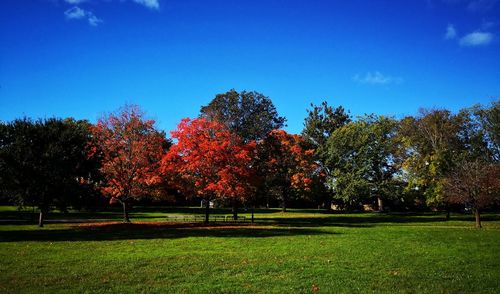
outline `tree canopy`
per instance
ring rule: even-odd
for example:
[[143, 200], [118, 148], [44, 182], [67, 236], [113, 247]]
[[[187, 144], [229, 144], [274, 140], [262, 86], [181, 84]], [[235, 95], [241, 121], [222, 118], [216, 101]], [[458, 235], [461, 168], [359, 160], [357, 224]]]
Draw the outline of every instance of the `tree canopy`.
[[216, 120], [225, 124], [228, 129], [235, 133], [246, 142], [254, 140], [258, 141], [264, 139], [270, 131], [281, 128], [285, 125], [286, 119], [280, 116], [270, 98], [260, 93], [253, 91], [249, 92], [245, 91], [237, 93], [234, 89], [222, 94], [218, 94], [208, 105], [201, 107], [201, 116], [210, 120]]
[[164, 148], [167, 144], [163, 133], [158, 131], [154, 125], [155, 121], [145, 119], [144, 115], [137, 106], [126, 106], [115, 112], [103, 117], [92, 127], [93, 141], [90, 147], [89, 156], [99, 156], [102, 160], [101, 172], [106, 180], [101, 185], [102, 192], [123, 204], [124, 222], [129, 222], [128, 211], [128, 205], [130, 201], [151, 194], [153, 189], [160, 183], [161, 179], [158, 172], [159, 164], [164, 152]]
[[206, 220], [208, 224], [209, 202], [217, 199], [235, 199], [244, 200], [252, 191], [252, 182], [253, 170], [250, 164], [255, 147], [255, 141], [245, 144], [240, 137], [232, 132], [223, 124], [217, 121], [210, 121], [202, 118], [193, 120], [186, 118], [181, 121], [176, 130], [172, 132], [172, 137], [177, 141], [163, 158], [162, 163], [162, 172], [169, 180], [186, 194], [198, 197], [205, 201], [206, 209]]
[[18, 206], [37, 206], [40, 212], [39, 226], [43, 226], [45, 215], [54, 207], [65, 211], [69, 205], [81, 205], [81, 201], [88, 195], [93, 178], [97, 177], [96, 170], [96, 162], [88, 159], [86, 146], [90, 139], [89, 122], [70, 119], [65, 120], [53, 118], [35, 121], [25, 118], [5, 124], [0, 124], [0, 179], [1, 193], [8, 195]]

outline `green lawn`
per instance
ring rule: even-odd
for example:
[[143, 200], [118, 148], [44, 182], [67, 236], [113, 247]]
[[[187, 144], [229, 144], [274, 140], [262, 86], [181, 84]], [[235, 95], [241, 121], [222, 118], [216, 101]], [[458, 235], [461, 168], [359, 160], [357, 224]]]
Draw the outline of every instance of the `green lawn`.
[[[476, 231], [471, 215], [452, 215], [451, 221], [445, 221], [444, 215], [426, 214], [413, 215], [391, 214], [327, 214], [314, 210], [295, 210], [285, 213], [274, 210], [257, 211], [257, 224], [222, 224], [206, 227], [200, 225], [160, 224], [166, 215], [202, 214], [202, 210], [186, 208], [137, 208], [131, 214], [133, 225], [122, 224], [91, 226], [74, 223], [50, 223], [41, 229], [26, 221], [4, 221], [18, 219], [31, 219], [30, 212], [17, 212], [14, 208], [0, 207], [0, 224], [0, 293], [21, 292], [85, 292], [238, 293], [245, 292], [304, 293], [313, 292], [313, 284], [319, 288], [318, 293], [361, 292], [462, 293], [500, 293], [500, 215], [484, 215], [483, 229]], [[121, 220], [121, 213], [117, 210], [108, 212], [57, 214], [49, 215], [48, 220], [78, 220], [90, 218], [101, 220]], [[218, 210], [219, 215], [229, 215], [228, 211]]]

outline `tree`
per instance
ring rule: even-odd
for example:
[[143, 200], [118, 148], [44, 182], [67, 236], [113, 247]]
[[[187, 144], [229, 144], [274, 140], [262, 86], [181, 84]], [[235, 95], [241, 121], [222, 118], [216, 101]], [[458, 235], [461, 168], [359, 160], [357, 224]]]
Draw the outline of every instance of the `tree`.
[[462, 143], [459, 137], [460, 128], [462, 123], [460, 116], [453, 115], [449, 110], [431, 110], [421, 109], [420, 114], [416, 117], [406, 117], [401, 122], [399, 130], [399, 134], [402, 145], [400, 156], [402, 159], [402, 166], [405, 172], [408, 182], [407, 191], [415, 189], [421, 192], [425, 197], [427, 205], [434, 207], [441, 207], [446, 206], [443, 191], [444, 179], [456, 164], [457, 155], [462, 151]]
[[469, 157], [480, 158], [487, 161], [494, 162], [500, 162], [500, 101], [495, 101], [488, 107], [477, 104], [472, 107], [461, 110], [458, 115], [461, 119], [461, 127], [459, 135], [462, 142], [463, 146]]
[[244, 91], [239, 93], [233, 89], [225, 93], [219, 94], [207, 105], [201, 108], [201, 117], [211, 120], [216, 120], [225, 124], [228, 129], [236, 134], [246, 143], [253, 141], [258, 141], [264, 139], [271, 130], [282, 128], [287, 120], [283, 117], [279, 116], [275, 107], [270, 98], [260, 93], [254, 91], [250, 92]]
[[147, 195], [153, 191], [162, 180], [158, 173], [159, 163], [164, 153], [165, 141], [165, 136], [154, 127], [155, 121], [146, 119], [138, 106], [131, 106], [127, 105], [116, 112], [105, 116], [98, 120], [97, 124], [92, 127], [92, 132], [94, 139], [91, 145], [89, 156], [100, 156], [102, 160], [102, 166], [100, 170], [106, 180], [101, 185], [102, 192], [123, 205], [123, 222], [129, 222], [128, 209], [130, 201]]
[[259, 145], [259, 156], [263, 161], [264, 174], [269, 190], [275, 194], [281, 202], [283, 212], [286, 212], [287, 207], [291, 198], [294, 194], [310, 190], [311, 186], [313, 182], [312, 177], [319, 173], [319, 167], [314, 161], [313, 154], [315, 149], [304, 149], [305, 143], [300, 135], [293, 135], [289, 134], [283, 130], [272, 130], [261, 145]]
[[[201, 108], [201, 117], [210, 120], [218, 121], [224, 124], [229, 130], [237, 135], [246, 143], [253, 141], [259, 142], [265, 138], [269, 132], [274, 129], [278, 129], [284, 126], [286, 119], [279, 116], [277, 111], [270, 98], [260, 93], [254, 91], [250, 92], [244, 91], [239, 93], [233, 89], [225, 93], [219, 94], [207, 105]], [[233, 198], [231, 202], [233, 214], [233, 218], [237, 220], [237, 207], [239, 203], [238, 198]], [[254, 156], [252, 165], [257, 165], [259, 164], [255, 161], [259, 159]], [[253, 195], [253, 199], [257, 195]]]
[[184, 194], [198, 197], [205, 201], [205, 223], [209, 223], [209, 214], [210, 202], [217, 199], [236, 199], [243, 200], [253, 191], [252, 182], [253, 170], [251, 165], [253, 152], [255, 148], [255, 142], [244, 143], [240, 137], [233, 133], [223, 124], [217, 121], [210, 121], [202, 118], [193, 120], [186, 118], [181, 121], [176, 130], [171, 132], [173, 138], [177, 141], [162, 160], [162, 174], [177, 186]]
[[335, 108], [329, 106], [327, 102], [325, 101], [318, 105], [311, 104], [312, 110], [307, 110], [308, 114], [304, 122], [304, 128], [302, 132], [302, 135], [306, 141], [310, 142], [316, 149], [318, 153], [322, 152], [331, 134], [336, 130], [351, 122], [351, 118], [348, 112], [346, 112], [342, 106]]
[[324, 192], [319, 194], [327, 195], [326, 202], [328, 209], [331, 209], [331, 205], [332, 195], [328, 195], [332, 187], [328, 184], [332, 182], [332, 171], [326, 163], [328, 158], [327, 149], [327, 142], [331, 135], [338, 129], [351, 122], [351, 118], [348, 112], [346, 112], [342, 106], [334, 108], [328, 105], [329, 104], [325, 101], [318, 105], [311, 104], [312, 110], [307, 109], [308, 115], [305, 120], [302, 135], [306, 142], [310, 144], [315, 150], [315, 159], [320, 166], [325, 176], [320, 179], [325, 179], [324, 183], [316, 183], [319, 185], [324, 184], [324, 189], [318, 186], [319, 190]]
[[54, 207], [64, 211], [70, 205], [79, 205], [92, 188], [90, 184], [96, 176], [96, 162], [88, 159], [86, 147], [90, 138], [89, 123], [85, 121], [77, 121], [71, 118], [62, 120], [54, 118], [34, 121], [25, 118], [4, 124], [0, 124], [0, 182], [1, 192], [5, 194], [20, 206], [36, 206], [39, 210], [39, 227], [43, 226], [47, 213]]
[[489, 163], [479, 160], [463, 160], [457, 165], [446, 179], [444, 187], [445, 198], [448, 202], [453, 203], [463, 204], [471, 207], [475, 217], [475, 224], [476, 228], [481, 228], [481, 220], [480, 215], [481, 211], [496, 202], [500, 200], [500, 165], [497, 163]]
[[383, 200], [391, 197], [391, 189], [393, 185], [394, 175], [398, 171], [394, 156], [396, 143], [395, 138], [397, 123], [394, 119], [381, 116], [370, 115], [361, 118], [342, 127], [333, 132], [327, 143], [326, 156], [326, 163], [332, 174], [330, 185], [334, 190], [336, 198], [349, 206], [356, 206], [364, 199], [376, 196], [379, 212], [384, 210]]

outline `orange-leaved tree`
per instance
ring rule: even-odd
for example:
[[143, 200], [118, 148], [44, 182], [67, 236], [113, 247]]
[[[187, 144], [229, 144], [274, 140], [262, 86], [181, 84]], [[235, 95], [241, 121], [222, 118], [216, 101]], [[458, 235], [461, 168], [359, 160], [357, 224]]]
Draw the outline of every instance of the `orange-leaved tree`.
[[128, 207], [131, 200], [139, 198], [149, 194], [156, 185], [160, 182], [161, 178], [158, 173], [159, 163], [164, 153], [165, 139], [164, 134], [156, 129], [154, 120], [145, 119], [143, 112], [136, 105], [127, 105], [113, 113], [105, 116], [98, 120], [97, 124], [92, 127], [93, 140], [89, 156], [97, 156], [101, 158], [102, 165], [100, 170], [105, 180], [101, 185], [101, 189], [104, 194], [121, 203], [123, 207], [123, 222], [130, 222], [128, 214]]
[[203, 119], [193, 119], [185, 118], [179, 124], [177, 130], [170, 132], [176, 142], [162, 159], [162, 172], [166, 178], [187, 196], [195, 196], [204, 200], [206, 209], [205, 222], [208, 223], [210, 202], [216, 199], [229, 199], [234, 198], [245, 199], [253, 190], [251, 179], [253, 175], [252, 160], [252, 154], [255, 149], [255, 142], [244, 143], [242, 139], [232, 132], [222, 123]]
[[285, 212], [288, 204], [294, 194], [303, 193], [309, 191], [313, 183], [313, 178], [321, 175], [319, 167], [313, 157], [314, 149], [307, 149], [302, 136], [290, 134], [283, 130], [276, 129], [270, 132], [263, 142], [259, 146], [259, 157], [262, 163], [260, 168], [264, 169], [265, 179], [269, 192], [274, 192], [281, 202], [283, 212]]

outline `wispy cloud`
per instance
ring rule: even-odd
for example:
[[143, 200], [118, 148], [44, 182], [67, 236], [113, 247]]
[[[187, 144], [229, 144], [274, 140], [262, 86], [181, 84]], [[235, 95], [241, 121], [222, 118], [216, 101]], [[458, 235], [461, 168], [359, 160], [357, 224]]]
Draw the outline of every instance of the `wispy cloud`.
[[396, 77], [382, 74], [381, 72], [377, 71], [373, 72], [368, 72], [364, 75], [356, 74], [353, 78], [354, 81], [362, 84], [381, 85], [394, 84], [398, 84], [403, 82], [403, 79], [400, 77]]
[[159, 0], [133, 0], [133, 1], [146, 7], [151, 9], [158, 10], [160, 6], [159, 4]]
[[80, 19], [85, 17], [86, 15], [86, 11], [76, 6], [65, 11], [64, 13], [67, 19]]
[[448, 25], [446, 29], [445, 38], [447, 40], [455, 39], [457, 36], [457, 32], [454, 26], [455, 25], [449, 24]]
[[[68, 9], [64, 12], [65, 18], [71, 20], [86, 19], [91, 26], [97, 26], [104, 21], [99, 18], [92, 12], [88, 10], [83, 9], [75, 5], [85, 6], [86, 2], [90, 2], [90, 0], [62, 0], [66, 3], [73, 5], [73, 7]], [[152, 10], [160, 10], [160, 0], [128, 0]], [[122, 2], [127, 0], [121, 0]], [[59, 0], [52, 0], [57, 1]]]
[[468, 12], [482, 13], [486, 12], [494, 8], [500, 1], [500, 0], [440, 0], [444, 3], [450, 5], [456, 5], [464, 7]]
[[93, 12], [86, 10], [83, 9], [76, 6], [65, 11], [64, 14], [66, 18], [71, 20], [86, 19], [91, 26], [97, 26], [101, 23], [104, 22], [96, 16], [95, 16]]
[[464, 36], [460, 39], [459, 44], [462, 46], [482, 46], [490, 44], [493, 38], [493, 34], [488, 32], [475, 31]]
[[467, 6], [467, 10], [474, 12], [484, 12], [490, 10], [497, 4], [498, 0], [473, 0], [469, 2]]
[[459, 37], [458, 33], [453, 24], [448, 24], [444, 38], [446, 40], [456, 40], [460, 46], [472, 47], [479, 46], [485, 46], [491, 43], [493, 39], [494, 35], [492, 33], [484, 31], [484, 28], [489, 28], [495, 25], [491, 22], [485, 23], [483, 20], [483, 30], [477, 30], [468, 34]]
[[78, 4], [89, 1], [87, 0], [63, 0], [66, 2], [70, 4]]
[[101, 23], [103, 22], [102, 19], [97, 18], [93, 13], [89, 13], [88, 16], [88, 23], [92, 26], [97, 26]]

